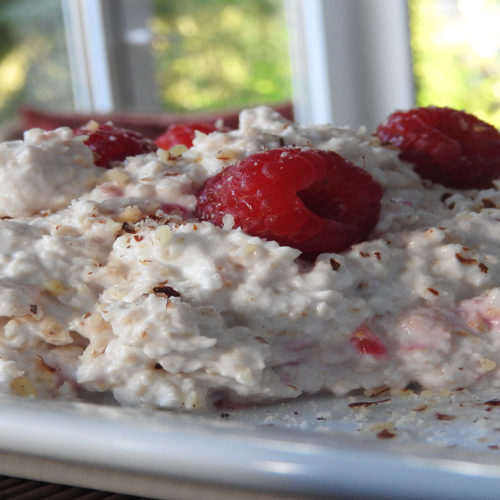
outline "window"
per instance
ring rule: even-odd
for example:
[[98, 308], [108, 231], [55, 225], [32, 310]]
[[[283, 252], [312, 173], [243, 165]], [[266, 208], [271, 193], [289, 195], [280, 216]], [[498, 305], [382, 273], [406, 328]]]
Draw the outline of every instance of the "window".
[[333, 123], [337, 125], [366, 126], [370, 131], [394, 109], [408, 107], [413, 104], [413, 85], [406, 2], [402, 0], [288, 0], [287, 4], [290, 20], [294, 78], [295, 110], [298, 120], [307, 123]]
[[70, 78], [70, 72], [62, 12], [59, 0], [45, 0], [41, 3], [28, 0], [0, 0], [0, 122], [15, 117], [16, 109], [22, 105], [42, 103], [48, 109], [73, 108], [73, 97]]
[[500, 15], [500, 0], [410, 0], [411, 40], [413, 51], [416, 88], [416, 100], [419, 105], [433, 105], [449, 106], [466, 110], [475, 114], [500, 128], [500, 31], [497, 26]]
[[239, 1], [215, 0], [206, 1], [192, 0], [156, 0], [153, 4], [153, 16], [151, 25], [155, 72], [161, 106], [165, 109], [177, 111], [188, 111], [218, 109], [235, 109], [263, 103], [280, 103], [291, 99], [291, 76], [286, 19], [283, 0], [265, 0]]
[[34, 3], [27, 0], [0, 0], [1, 32], [3, 52], [0, 56], [0, 101], [5, 116], [20, 102], [50, 110], [109, 112], [113, 111], [170, 112], [185, 112], [232, 108], [291, 100], [291, 86], [287, 31], [283, 0], [254, 0], [247, 2], [220, 0], [77, 0], [50, 0]]
[[196, 113], [201, 111], [234, 109], [261, 104], [277, 104], [293, 100], [296, 118], [303, 123], [334, 123], [338, 125], [366, 126], [370, 131], [394, 109], [433, 104], [464, 108], [500, 126], [500, 35], [494, 23], [500, 13], [500, 0], [59, 0], [0, 0], [0, 122], [14, 116], [21, 105], [52, 111], [107, 113], [117, 111], [151, 113]]
[[[73, 44], [74, 60], [81, 61], [80, 80], [85, 83], [80, 93], [94, 110], [118, 109], [164, 110], [178, 112], [233, 109], [260, 104], [274, 104], [292, 99], [292, 73], [295, 110], [298, 120], [307, 123], [333, 122], [339, 125], [366, 125], [371, 128], [396, 107], [406, 107], [414, 103], [406, 4], [403, 0], [257, 0], [250, 2], [226, 0], [153, 0], [137, 2], [133, 0], [66, 0], [70, 31], [81, 43]], [[86, 100], [83, 92], [90, 88], [90, 98]], [[290, 41], [288, 45], [287, 25]]]

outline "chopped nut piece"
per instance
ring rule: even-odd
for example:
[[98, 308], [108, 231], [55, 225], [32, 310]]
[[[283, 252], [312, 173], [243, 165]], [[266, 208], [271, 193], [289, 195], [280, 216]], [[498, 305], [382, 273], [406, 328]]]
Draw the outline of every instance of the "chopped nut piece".
[[347, 405], [351, 408], [366, 407], [372, 406], [391, 401], [391, 397], [386, 399], [377, 401], [374, 401], [354, 402]]
[[457, 417], [449, 415], [440, 413], [436, 413], [436, 418], [439, 420], [446, 421], [450, 421], [455, 419]]
[[153, 288], [153, 293], [156, 295], [170, 297], [181, 297], [181, 293], [174, 289], [173, 287], [169, 286], [157, 286]]
[[478, 363], [481, 370], [485, 372], [493, 370], [497, 367], [496, 362], [488, 358], [481, 358]]
[[472, 265], [477, 263], [477, 260], [472, 258], [467, 258], [463, 256], [459, 253], [456, 253], [455, 256], [457, 260], [459, 260], [460, 263], [466, 265]]
[[52, 279], [54, 280], [47, 280], [44, 284], [44, 290], [50, 293], [55, 296], [63, 295], [68, 293], [69, 289], [66, 287], [64, 283], [59, 280]]
[[126, 184], [130, 179], [130, 175], [121, 168], [114, 168], [106, 171], [105, 174], [106, 178], [110, 181], [119, 184]]
[[484, 207], [487, 208], [497, 208], [496, 204], [491, 200], [487, 198], [481, 200]]
[[34, 387], [28, 377], [23, 375], [12, 380], [11, 384], [11, 388], [13, 392], [21, 396], [36, 396], [36, 391]]
[[383, 429], [383, 430], [377, 433], [377, 438], [382, 439], [390, 439], [396, 437], [396, 434], [392, 432], [388, 429]]
[[500, 406], [500, 400], [496, 399], [492, 399], [492, 400], [487, 401], [483, 403], [484, 405], [493, 406]]
[[478, 266], [481, 272], [486, 273], [488, 273], [488, 267], [483, 263], [479, 263]]
[[115, 219], [119, 222], [127, 222], [134, 223], [142, 219], [143, 215], [141, 211], [138, 207], [130, 206], [121, 211]]
[[340, 269], [341, 265], [340, 263], [333, 258], [329, 258], [331, 259], [329, 260], [331, 268], [335, 271], [337, 271]]

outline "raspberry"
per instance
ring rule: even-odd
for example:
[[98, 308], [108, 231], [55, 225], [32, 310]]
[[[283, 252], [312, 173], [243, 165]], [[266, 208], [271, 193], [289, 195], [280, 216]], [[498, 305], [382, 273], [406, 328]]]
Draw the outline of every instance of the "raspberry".
[[113, 166], [113, 162], [124, 160], [127, 157], [156, 151], [157, 147], [152, 140], [148, 139], [137, 132], [127, 129], [115, 126], [111, 124], [99, 125], [92, 122], [83, 127], [74, 130], [74, 136], [87, 135], [88, 137], [84, 142], [92, 151], [94, 155], [94, 163], [98, 166], [109, 168]]
[[377, 335], [366, 323], [362, 323], [354, 332], [351, 337], [350, 340], [359, 353], [364, 355], [381, 356], [387, 353], [387, 348]]
[[449, 187], [460, 188], [491, 188], [492, 181], [500, 176], [500, 134], [494, 127], [465, 112], [444, 107], [426, 107], [392, 113], [384, 124], [379, 125], [376, 134], [383, 143], [397, 146], [401, 151], [398, 157], [412, 164], [415, 170], [421, 177]]
[[353, 244], [364, 240], [378, 221], [382, 188], [367, 172], [351, 163], [332, 151], [310, 150], [294, 148], [278, 148], [253, 155], [227, 168], [207, 181], [198, 194], [197, 214], [200, 218], [221, 226], [224, 214], [232, 214], [235, 224], [249, 234], [276, 241], [282, 245], [287, 245], [301, 250], [304, 258], [312, 260], [322, 252], [341, 252]]
[[185, 124], [178, 124], [169, 126], [165, 132], [155, 139], [157, 146], [163, 149], [167, 150], [174, 146], [181, 144], [189, 148], [192, 146], [193, 140], [195, 137], [195, 131], [199, 131], [203, 133], [208, 134], [216, 130], [216, 126], [206, 123], [187, 123]]

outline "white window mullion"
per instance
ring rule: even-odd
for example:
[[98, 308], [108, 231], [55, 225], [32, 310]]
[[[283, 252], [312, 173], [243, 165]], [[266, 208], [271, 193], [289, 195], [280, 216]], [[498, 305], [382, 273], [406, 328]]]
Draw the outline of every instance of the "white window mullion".
[[371, 130], [393, 110], [414, 106], [414, 88], [406, 0], [286, 0], [291, 45], [295, 113], [298, 121], [308, 124], [331, 122], [339, 126], [348, 125], [356, 126], [365, 125]]
[[133, 110], [150, 111], [158, 109], [156, 98], [157, 94], [151, 46], [151, 35], [147, 25], [152, 12], [151, 0], [61, 0], [63, 8], [71, 66], [75, 105], [76, 111], [106, 113], [119, 110]]
[[286, 5], [289, 31], [294, 109], [295, 116], [301, 123], [327, 123], [332, 121], [331, 114], [332, 105], [328, 67], [325, 63], [328, 59], [326, 52], [327, 47], [325, 42], [324, 23], [317, 21], [322, 19], [321, 4], [316, 1], [308, 2], [306, 6], [301, 0], [287, 0]]
[[63, 9], [66, 29], [73, 86], [75, 109], [80, 112], [98, 112], [105, 113], [114, 109], [113, 88], [110, 71], [109, 51], [107, 50], [106, 31], [104, 22], [103, 5], [100, 0], [62, 0]]

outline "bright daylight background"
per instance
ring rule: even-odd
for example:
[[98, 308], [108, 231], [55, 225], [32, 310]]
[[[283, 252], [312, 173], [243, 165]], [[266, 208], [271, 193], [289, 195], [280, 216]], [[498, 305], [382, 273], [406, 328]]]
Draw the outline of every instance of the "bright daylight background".
[[[292, 100], [292, 83], [286, 15], [283, 0], [232, 1], [228, 0], [154, 0], [150, 23], [151, 39], [157, 95], [157, 112], [192, 112], [239, 108], [260, 104], [282, 103]], [[416, 101], [418, 105], [447, 105], [467, 110], [500, 127], [500, 30], [497, 23], [500, 18], [500, 0], [408, 0], [408, 6]], [[75, 109], [63, 14], [60, 0], [0, 0], [0, 123], [15, 119], [19, 107], [29, 106], [44, 110], [67, 112]]]

